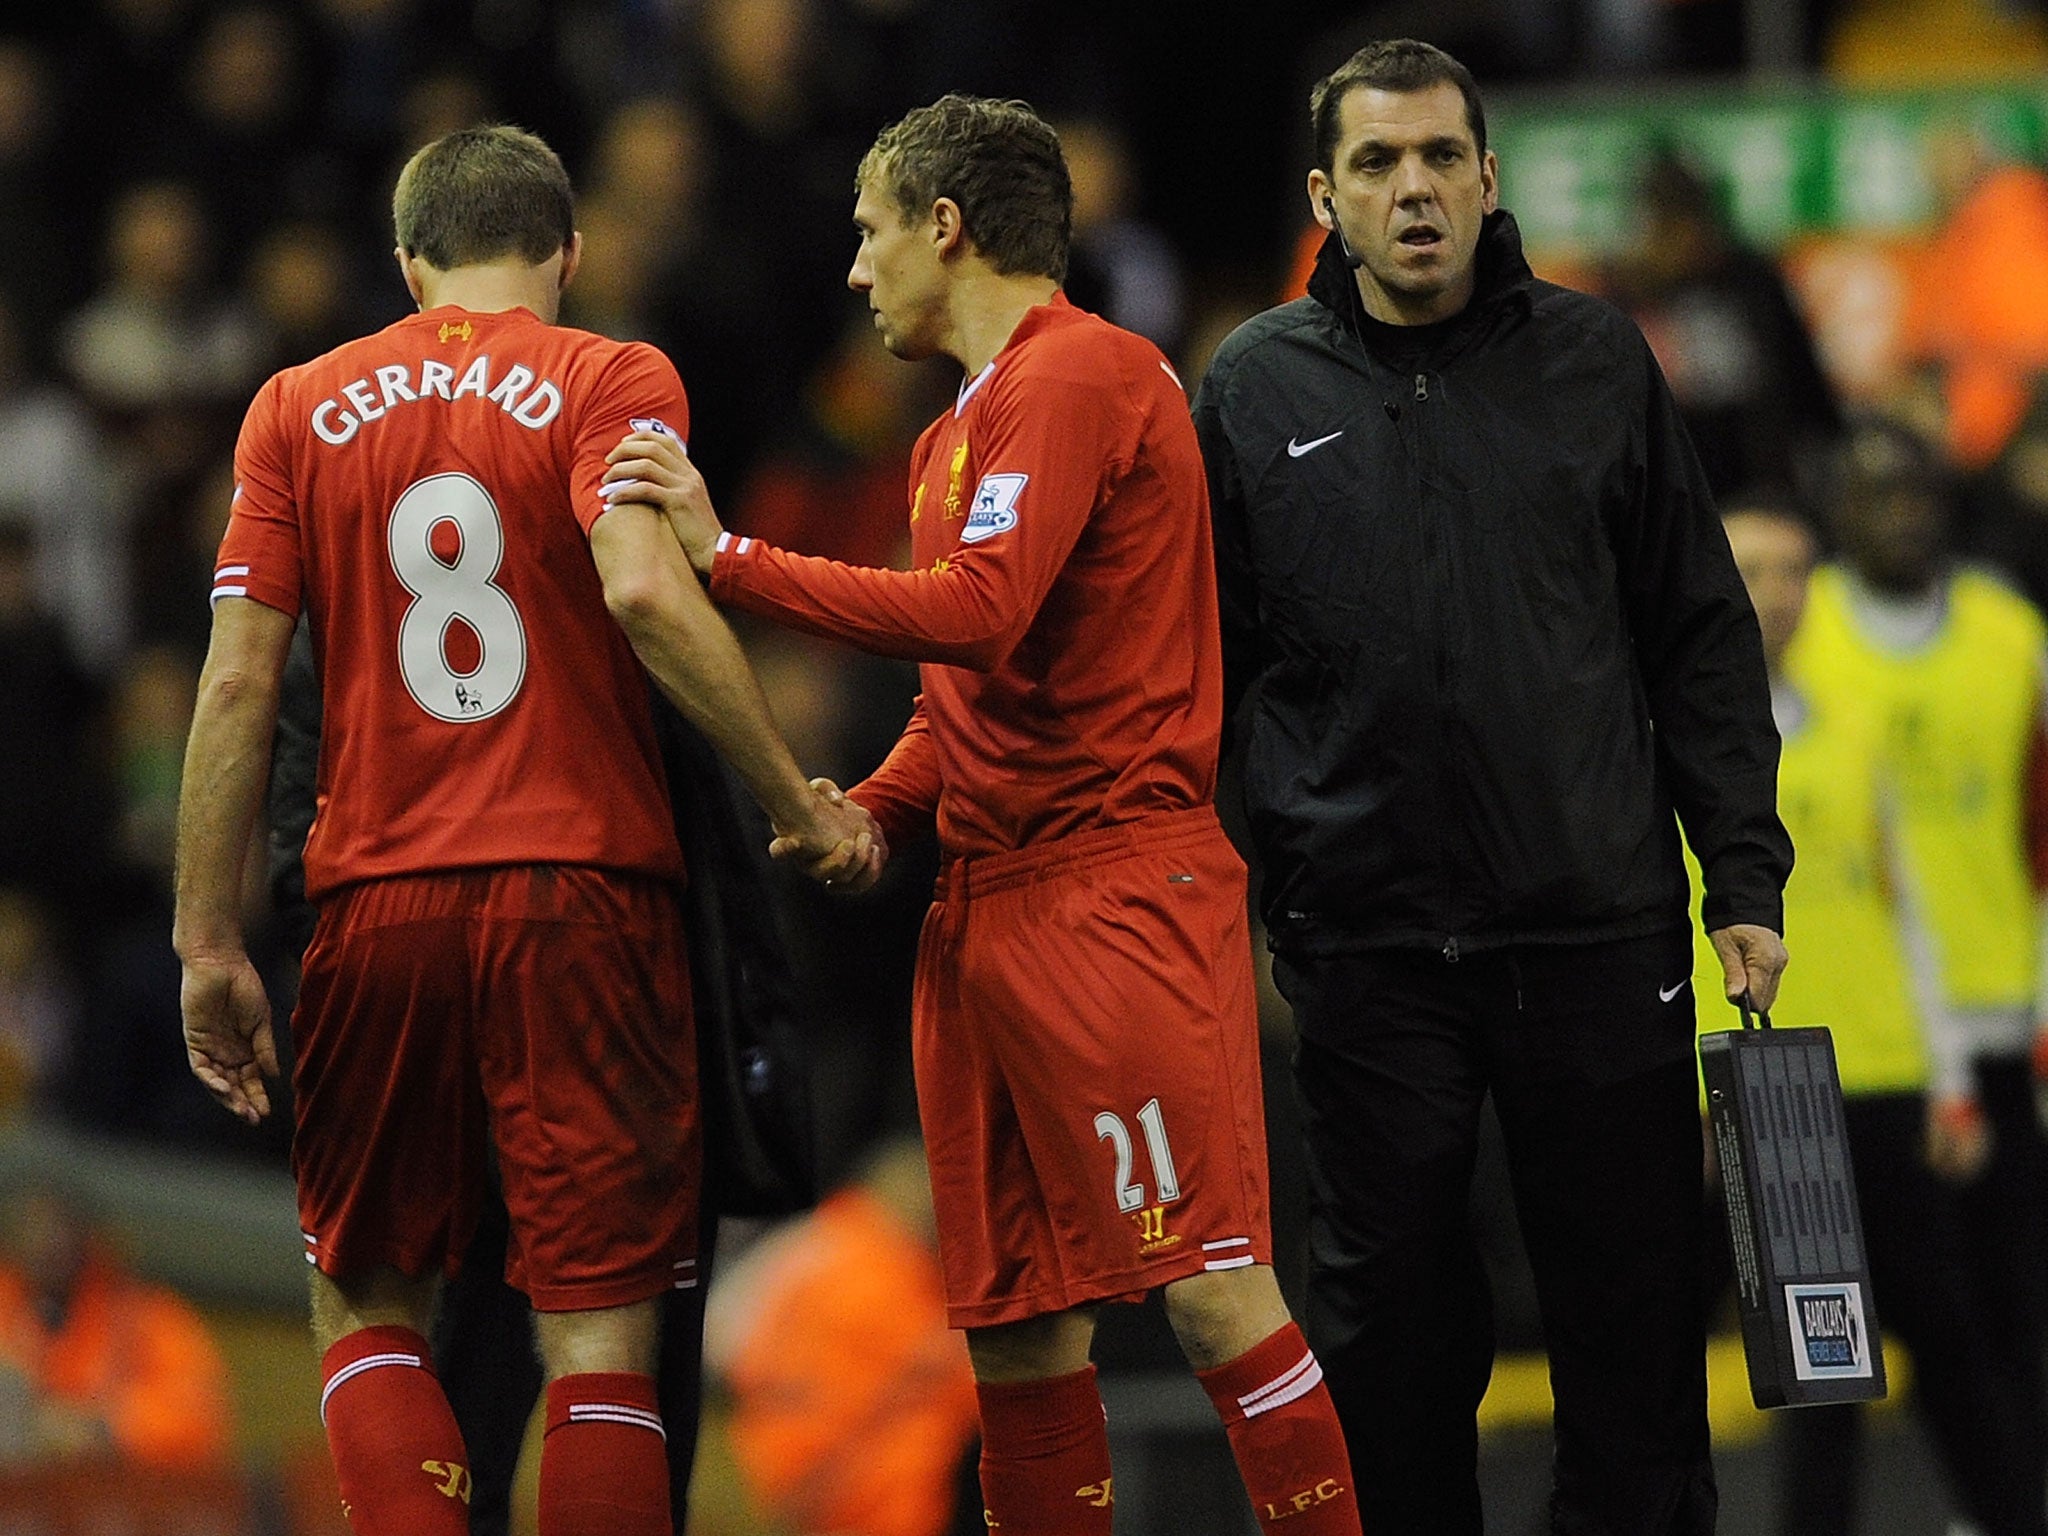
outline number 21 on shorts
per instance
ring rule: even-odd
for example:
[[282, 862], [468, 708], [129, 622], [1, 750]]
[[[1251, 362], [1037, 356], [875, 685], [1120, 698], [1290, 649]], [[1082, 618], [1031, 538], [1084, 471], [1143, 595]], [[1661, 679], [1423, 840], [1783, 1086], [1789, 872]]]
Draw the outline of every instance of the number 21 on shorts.
[[[399, 498], [388, 520], [388, 548], [394, 572], [413, 597], [402, 618], [397, 641], [400, 672], [412, 697], [425, 711], [443, 721], [466, 723], [489, 718], [508, 706], [522, 686], [526, 665], [526, 637], [520, 615], [510, 596], [492, 581], [502, 562], [506, 539], [499, 509], [483, 485], [468, 475], [450, 472], [428, 476], [412, 484]], [[458, 673], [448, 657], [450, 630], [458, 619], [474, 634], [480, 653], [473, 670]], [[436, 533], [447, 524], [455, 541], [452, 559], [435, 550]]]
[[[1147, 1203], [1143, 1186], [1133, 1181], [1134, 1147], [1129, 1130], [1120, 1115], [1105, 1110], [1096, 1115], [1093, 1122], [1098, 1138], [1111, 1141], [1116, 1158], [1115, 1191], [1118, 1209], [1123, 1212], [1137, 1211]], [[1154, 1177], [1157, 1204], [1162, 1205], [1178, 1200], [1181, 1191], [1158, 1098], [1149, 1099], [1135, 1115], [1143, 1132]]]

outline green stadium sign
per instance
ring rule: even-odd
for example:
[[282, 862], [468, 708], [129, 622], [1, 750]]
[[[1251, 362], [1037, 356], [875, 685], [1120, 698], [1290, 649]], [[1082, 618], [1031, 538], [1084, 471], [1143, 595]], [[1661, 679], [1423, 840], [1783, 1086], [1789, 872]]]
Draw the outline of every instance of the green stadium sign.
[[1501, 161], [1503, 193], [1532, 247], [1604, 254], [1624, 244], [1631, 232], [1634, 181], [1643, 162], [1661, 147], [1675, 147], [1714, 179], [1736, 227], [1757, 244], [1772, 248], [1794, 236], [1822, 232], [1900, 233], [1927, 225], [1935, 213], [1928, 148], [1942, 133], [1968, 128], [2001, 155], [2041, 161], [2048, 146], [2048, 83], [1940, 91], [1859, 93], [1806, 90], [1696, 90], [1624, 97], [1503, 96], [1489, 115], [1489, 138]]

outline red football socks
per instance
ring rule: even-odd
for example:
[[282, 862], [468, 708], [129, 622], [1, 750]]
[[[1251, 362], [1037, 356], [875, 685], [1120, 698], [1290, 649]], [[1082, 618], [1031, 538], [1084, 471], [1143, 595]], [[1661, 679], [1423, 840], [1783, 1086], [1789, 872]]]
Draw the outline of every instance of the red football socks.
[[409, 1327], [377, 1326], [354, 1331], [334, 1344], [323, 1357], [321, 1410], [347, 1518], [356, 1536], [467, 1536], [471, 1480], [464, 1440], [433, 1370], [426, 1341]]
[[983, 1438], [980, 1471], [988, 1527], [1002, 1536], [1108, 1536], [1112, 1528], [1113, 1501], [1110, 1458], [1104, 1413], [1095, 1382], [1095, 1368], [1091, 1365], [1070, 1375], [1035, 1382], [977, 1384]]
[[1197, 1373], [1222, 1421], [1261, 1529], [1293, 1536], [1360, 1536], [1360, 1521], [1345, 1441], [1319, 1365], [1296, 1324], [1289, 1323], [1243, 1354], [1217, 1368]]
[[567, 1375], [549, 1384], [539, 1490], [539, 1536], [673, 1536], [665, 1437], [652, 1376], [638, 1373], [614, 1372]]

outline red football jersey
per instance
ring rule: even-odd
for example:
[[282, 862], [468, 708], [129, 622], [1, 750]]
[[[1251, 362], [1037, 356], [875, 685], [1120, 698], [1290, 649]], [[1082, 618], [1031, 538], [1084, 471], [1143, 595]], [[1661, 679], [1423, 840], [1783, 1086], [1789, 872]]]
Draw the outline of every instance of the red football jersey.
[[1213, 800], [1222, 719], [1220, 647], [1206, 481], [1183, 387], [1155, 346], [1056, 297], [1028, 312], [1002, 351], [919, 440], [911, 468], [912, 571], [848, 567], [727, 534], [713, 563], [713, 596], [791, 626], [922, 663], [920, 706], [889, 759], [857, 791], [893, 837], [935, 818], [946, 855], [981, 856]]
[[250, 406], [236, 451], [236, 500], [219, 559], [214, 596], [241, 595], [310, 619], [324, 705], [316, 815], [304, 856], [309, 896], [366, 878], [519, 863], [570, 863], [674, 877], [682, 873], [642, 668], [607, 609], [586, 536], [600, 514], [604, 457], [624, 433], [652, 422], [684, 435], [688, 410], [676, 371], [658, 351], [544, 323], [526, 309], [480, 314], [449, 306], [414, 316], [270, 379]]

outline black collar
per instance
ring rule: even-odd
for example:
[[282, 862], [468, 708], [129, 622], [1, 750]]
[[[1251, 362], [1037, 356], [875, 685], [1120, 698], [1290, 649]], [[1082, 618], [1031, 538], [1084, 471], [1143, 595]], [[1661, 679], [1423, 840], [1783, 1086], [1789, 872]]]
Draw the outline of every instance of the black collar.
[[1366, 313], [1353, 270], [1346, 261], [1334, 232], [1322, 242], [1308, 286], [1308, 295], [1343, 321], [1366, 345], [1376, 351], [1412, 355], [1433, 349], [1437, 342], [1475, 324], [1505, 302], [1528, 303], [1528, 286], [1533, 279], [1513, 216], [1504, 208], [1486, 216], [1475, 257], [1476, 274], [1473, 296], [1463, 310], [1443, 320], [1424, 325], [1404, 326], [1380, 321]]

